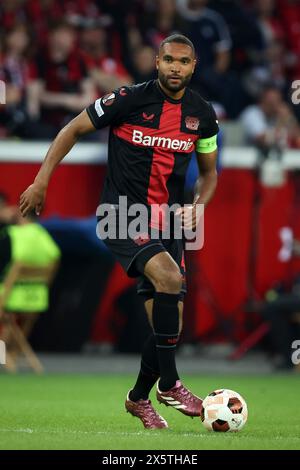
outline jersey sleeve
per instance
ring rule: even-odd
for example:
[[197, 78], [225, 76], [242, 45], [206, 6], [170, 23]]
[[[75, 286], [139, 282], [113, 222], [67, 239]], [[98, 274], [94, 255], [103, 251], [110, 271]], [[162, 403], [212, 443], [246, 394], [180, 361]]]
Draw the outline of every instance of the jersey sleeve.
[[201, 129], [201, 136], [196, 142], [195, 146], [198, 153], [209, 153], [215, 151], [217, 148], [217, 136], [219, 129], [218, 120], [215, 112], [211, 104], [208, 104], [208, 109], [206, 118], [203, 123]]
[[92, 104], [86, 108], [86, 110], [95, 128], [100, 129], [110, 125], [116, 125], [122, 122], [122, 121], [128, 114], [132, 102], [133, 92], [132, 87], [122, 87], [99, 98]]

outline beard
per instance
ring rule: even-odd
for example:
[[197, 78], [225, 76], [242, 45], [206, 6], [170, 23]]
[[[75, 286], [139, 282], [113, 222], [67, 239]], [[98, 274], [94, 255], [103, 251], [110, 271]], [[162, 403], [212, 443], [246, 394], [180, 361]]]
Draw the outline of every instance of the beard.
[[172, 92], [176, 92], [180, 91], [186, 87], [189, 83], [192, 77], [192, 73], [189, 75], [183, 78], [178, 76], [178, 80], [179, 79], [177, 84], [172, 83], [169, 78], [165, 75], [159, 70], [158, 71], [158, 77], [162, 85], [168, 90]]

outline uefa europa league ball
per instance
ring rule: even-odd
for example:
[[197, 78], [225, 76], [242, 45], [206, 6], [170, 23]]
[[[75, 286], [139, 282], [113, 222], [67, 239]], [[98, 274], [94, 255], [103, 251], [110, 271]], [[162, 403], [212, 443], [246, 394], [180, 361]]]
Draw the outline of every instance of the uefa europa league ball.
[[248, 415], [247, 404], [241, 395], [234, 391], [227, 389], [219, 389], [221, 390], [216, 390], [209, 394], [203, 401], [203, 408], [201, 414], [201, 419], [205, 427], [209, 430], [217, 432], [240, 431], [246, 423]]

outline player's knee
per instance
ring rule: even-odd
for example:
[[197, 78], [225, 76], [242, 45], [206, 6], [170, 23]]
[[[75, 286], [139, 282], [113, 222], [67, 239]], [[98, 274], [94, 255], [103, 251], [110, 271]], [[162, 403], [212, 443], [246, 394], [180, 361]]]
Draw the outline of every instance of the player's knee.
[[155, 288], [157, 292], [161, 292], [173, 294], [177, 294], [180, 293], [182, 285], [182, 277], [180, 273], [181, 272], [173, 271], [163, 271], [165, 272], [161, 272], [155, 284]]

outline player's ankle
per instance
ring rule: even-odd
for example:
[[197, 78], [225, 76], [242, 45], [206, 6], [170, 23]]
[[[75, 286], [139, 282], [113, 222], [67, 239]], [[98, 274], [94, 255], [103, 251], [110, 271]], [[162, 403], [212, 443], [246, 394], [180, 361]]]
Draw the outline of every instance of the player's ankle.
[[166, 392], [170, 390], [176, 385], [176, 380], [177, 382], [178, 378], [174, 379], [160, 379], [158, 383], [158, 387], [161, 392]]
[[130, 400], [134, 402], [136, 402], [140, 400], [147, 400], [148, 398], [149, 397], [144, 394], [144, 395], [141, 394], [136, 392], [135, 390], [131, 390], [128, 395]]

